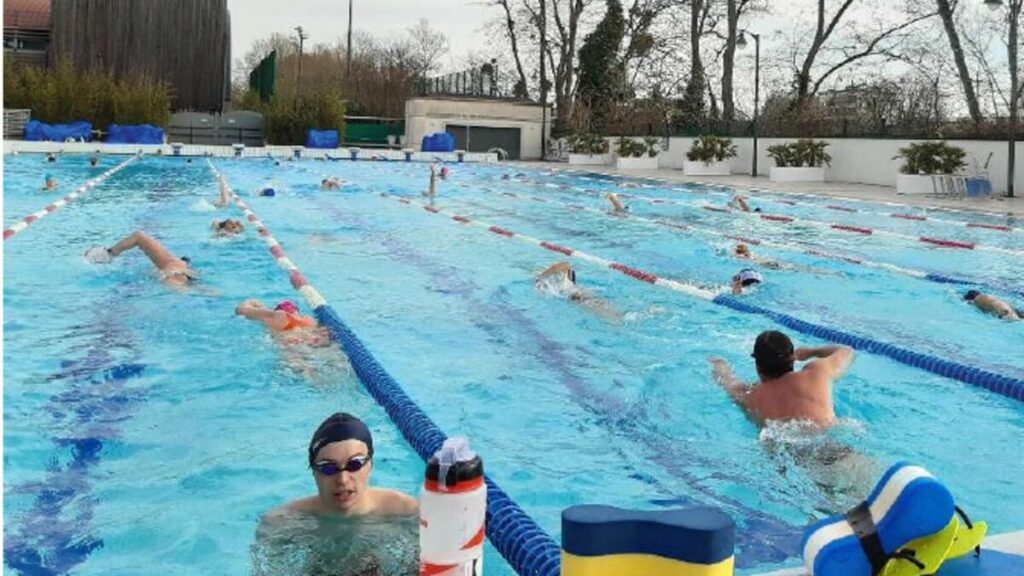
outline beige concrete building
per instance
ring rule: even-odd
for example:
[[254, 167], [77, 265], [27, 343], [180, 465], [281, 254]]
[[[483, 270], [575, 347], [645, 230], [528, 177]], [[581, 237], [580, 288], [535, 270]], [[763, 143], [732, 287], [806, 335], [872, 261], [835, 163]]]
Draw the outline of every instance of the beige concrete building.
[[536, 103], [485, 98], [444, 96], [446, 97], [420, 97], [407, 100], [405, 108], [405, 136], [407, 145], [419, 151], [424, 135], [439, 132], [448, 132], [455, 136], [457, 149], [473, 152], [485, 152], [498, 148], [507, 152], [510, 159], [535, 160], [542, 157], [542, 129], [546, 137], [550, 136], [551, 112], [549, 108], [545, 119], [543, 106]]

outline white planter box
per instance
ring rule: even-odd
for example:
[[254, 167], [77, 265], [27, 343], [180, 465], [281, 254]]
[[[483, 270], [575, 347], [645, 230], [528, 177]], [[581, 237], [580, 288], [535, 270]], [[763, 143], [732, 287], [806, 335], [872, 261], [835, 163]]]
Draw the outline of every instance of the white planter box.
[[825, 167], [782, 167], [774, 166], [770, 168], [770, 180], [773, 182], [825, 182]]
[[693, 161], [685, 160], [683, 164], [683, 169], [684, 175], [691, 176], [727, 176], [731, 174], [730, 163], [728, 160], [722, 161], [714, 161], [707, 163], [700, 161]]
[[638, 158], [632, 157], [626, 157], [618, 156], [616, 159], [616, 168], [620, 170], [657, 170], [658, 166], [658, 157], [650, 157], [646, 155]]
[[899, 174], [897, 181], [897, 194], [932, 194], [935, 192], [932, 175], [917, 175]]
[[581, 154], [569, 153], [569, 165], [607, 165], [609, 162], [609, 154]]

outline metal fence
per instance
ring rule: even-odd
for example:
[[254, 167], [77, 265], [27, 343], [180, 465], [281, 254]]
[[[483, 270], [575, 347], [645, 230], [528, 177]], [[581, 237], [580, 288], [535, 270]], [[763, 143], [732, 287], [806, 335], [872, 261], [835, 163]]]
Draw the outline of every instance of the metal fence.
[[264, 145], [263, 118], [259, 113], [247, 111], [239, 111], [225, 114], [211, 114], [195, 112], [181, 112], [171, 115], [166, 132], [168, 142], [201, 145], [229, 145], [237, 143], [258, 147]]
[[416, 81], [414, 91], [417, 96], [455, 96], [493, 98], [504, 98], [508, 96], [502, 93], [498, 83], [498, 73], [497, 66], [494, 62], [485, 64], [478, 68], [473, 68], [440, 76], [429, 78], [423, 78]]

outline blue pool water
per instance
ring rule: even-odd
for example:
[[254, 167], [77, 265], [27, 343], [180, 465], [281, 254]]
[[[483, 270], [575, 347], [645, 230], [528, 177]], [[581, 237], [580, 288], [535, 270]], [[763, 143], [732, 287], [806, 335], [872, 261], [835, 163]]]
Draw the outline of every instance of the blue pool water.
[[[864, 454], [864, 467], [837, 489], [822, 488], [822, 472], [768, 446], [796, 439], [787, 427], [759, 431], [711, 380], [708, 356], [725, 357], [747, 380], [755, 377], [748, 353], [757, 332], [778, 327], [765, 317], [743, 314], [578, 262], [579, 281], [623, 314], [615, 323], [535, 290], [530, 276], [556, 260], [555, 255], [379, 196], [379, 191], [420, 200], [428, 169], [422, 164], [218, 159], [215, 164], [275, 235], [295, 263], [412, 398], [448, 435], [469, 435], [493, 479], [557, 541], [562, 508], [591, 502], [648, 509], [701, 503], [720, 506], [737, 520], [739, 572], [749, 574], [799, 563], [797, 543], [806, 524], [857, 503], [884, 467], [900, 459], [920, 463], [949, 485], [963, 507], [997, 533], [1023, 528], [1024, 403], [870, 354], [862, 354], [835, 387], [836, 411], [843, 420], [830, 435]], [[315, 490], [304, 461], [309, 434], [326, 415], [341, 409], [364, 417], [376, 436], [374, 483], [416, 493], [423, 464], [344, 364], [320, 357], [301, 359], [312, 371], [298, 370], [259, 326], [233, 316], [234, 305], [251, 296], [268, 302], [296, 295], [250, 226], [239, 240], [210, 239], [210, 219], [241, 216], [237, 209], [212, 210], [218, 187], [204, 161], [147, 157], [4, 244], [5, 574], [41, 573], [136, 574], [145, 566], [170, 574], [266, 572], [256, 532], [263, 512]], [[1005, 323], [979, 314], [958, 300], [963, 289], [777, 249], [753, 247], [757, 254], [818, 269], [817, 273], [766, 270], [768, 282], [745, 301], [806, 320], [1018, 378], [1024, 377], [1024, 324]], [[730, 243], [558, 206], [562, 202], [602, 208], [598, 195], [620, 184], [614, 179], [505, 166], [459, 165], [441, 186], [438, 207], [679, 280], [720, 286], [743, 265], [729, 257]], [[700, 186], [627, 189], [629, 193], [677, 200], [686, 206], [631, 202], [631, 212], [852, 255], [1013, 287], [1024, 258], [781, 227], [700, 210], [701, 203], [725, 204], [727, 196]], [[202, 271], [201, 288], [182, 295], [161, 286], [140, 254], [128, 253], [106, 268], [86, 264], [81, 255], [90, 245], [110, 245], [133, 229], [145, 229]], [[94, 175], [83, 157], [65, 157], [53, 168], [35, 154], [5, 158], [5, 226], [60, 196], [39, 191], [46, 170], [74, 187]], [[753, 198], [768, 211], [1022, 249], [1021, 235], [830, 212], [818, 205], [785, 206]], [[337, 175], [354, 184], [337, 193], [317, 189], [322, 174]], [[492, 548], [487, 549], [487, 574], [513, 573]], [[499, 195], [502, 190], [543, 197], [547, 204]], [[252, 195], [267, 183], [279, 190], [272, 199]], [[798, 344], [824, 343], [795, 333]]]

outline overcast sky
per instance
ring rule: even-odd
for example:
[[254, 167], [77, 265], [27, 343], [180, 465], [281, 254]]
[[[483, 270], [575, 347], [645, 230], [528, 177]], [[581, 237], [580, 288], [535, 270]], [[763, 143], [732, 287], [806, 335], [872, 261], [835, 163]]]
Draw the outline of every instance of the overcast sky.
[[[449, 39], [452, 57], [462, 57], [474, 47], [483, 45], [488, 41], [481, 29], [493, 12], [487, 9], [483, 0], [353, 0], [353, 27], [376, 35], [399, 34], [422, 19], [427, 19], [432, 27], [446, 34]], [[269, 36], [273, 32], [291, 32], [300, 24], [309, 36], [308, 42], [332, 42], [345, 36], [348, 24], [348, 0], [291, 0], [285, 3], [278, 0], [227, 0], [232, 22], [232, 58], [237, 59], [242, 57], [255, 40]]]

